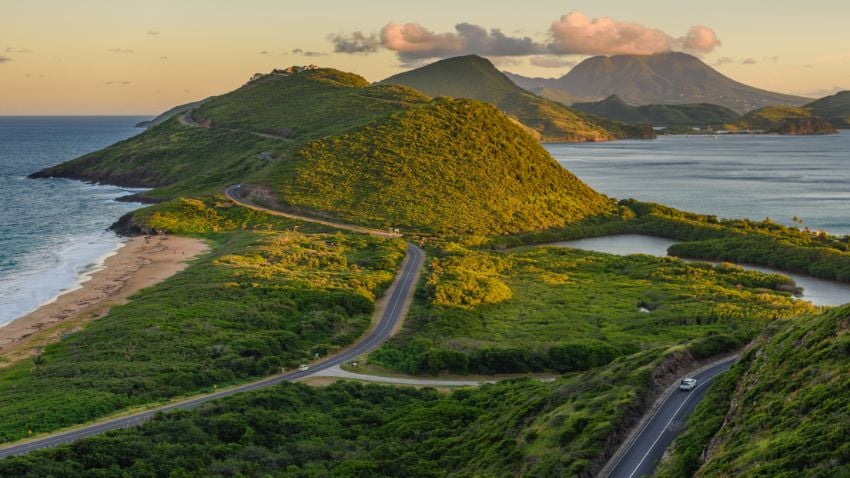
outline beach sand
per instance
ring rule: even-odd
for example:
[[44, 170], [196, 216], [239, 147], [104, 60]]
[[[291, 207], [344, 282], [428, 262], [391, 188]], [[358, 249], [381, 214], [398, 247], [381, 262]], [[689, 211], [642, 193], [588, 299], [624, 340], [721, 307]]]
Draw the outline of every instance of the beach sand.
[[80, 288], [61, 295], [56, 299], [0, 328], [0, 367], [19, 361], [38, 353], [42, 347], [81, 328], [88, 322], [103, 316], [115, 305], [126, 303], [129, 295], [162, 281], [187, 267], [186, 261], [208, 250], [207, 246], [202, 240], [173, 236], [132, 237], [115, 254], [105, 260], [103, 269], [91, 274], [91, 279], [81, 284]]

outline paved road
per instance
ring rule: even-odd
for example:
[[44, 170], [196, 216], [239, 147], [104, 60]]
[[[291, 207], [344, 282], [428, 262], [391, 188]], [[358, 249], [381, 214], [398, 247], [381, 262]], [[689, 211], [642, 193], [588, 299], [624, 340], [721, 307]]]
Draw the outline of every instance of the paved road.
[[360, 342], [334, 356], [312, 365], [308, 371], [296, 371], [271, 377], [244, 385], [153, 409], [55, 434], [27, 442], [0, 448], [0, 458], [27, 453], [34, 450], [51, 447], [117, 429], [128, 428], [146, 421], [158, 413], [174, 410], [188, 410], [199, 406], [204, 403], [224, 397], [267, 387], [304, 378], [351, 360], [372, 350], [390, 337], [395, 326], [403, 320], [406, 300], [412, 295], [418, 272], [424, 261], [424, 252], [418, 247], [412, 244], [408, 244], [406, 259], [395, 280], [378, 323]]
[[399, 233], [344, 224], [322, 219], [274, 210], [255, 205], [238, 196], [239, 184], [226, 189], [225, 194], [233, 201], [245, 207], [265, 212], [269, 214], [307, 222], [315, 223], [350, 231], [384, 237], [397, 238], [403, 236]]
[[677, 390], [670, 394], [653, 416], [645, 425], [607, 476], [609, 478], [633, 478], [652, 475], [660, 458], [673, 440], [683, 429], [685, 420], [694, 410], [696, 406], [703, 398], [714, 378], [729, 369], [738, 357], [730, 357], [693, 376], [698, 380], [698, 385], [694, 390], [687, 392]]

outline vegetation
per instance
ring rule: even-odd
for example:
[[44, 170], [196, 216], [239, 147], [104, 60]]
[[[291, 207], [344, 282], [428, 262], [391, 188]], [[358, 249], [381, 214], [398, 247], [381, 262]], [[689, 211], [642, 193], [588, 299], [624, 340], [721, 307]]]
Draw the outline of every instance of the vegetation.
[[655, 126], [671, 126], [680, 125], [698, 127], [720, 126], [738, 119], [739, 115], [730, 109], [717, 105], [705, 103], [687, 104], [655, 104], [640, 106], [631, 106], [616, 95], [611, 95], [603, 101], [573, 104], [573, 108], [593, 115], [629, 124], [649, 124]]
[[341, 217], [345, 222], [381, 227], [401, 227], [407, 231], [500, 234], [563, 226], [572, 221], [614, 210], [611, 203], [557, 164], [537, 142], [495, 108], [473, 100], [429, 99], [409, 88], [392, 85], [369, 86], [363, 78], [334, 70], [322, 69], [287, 75], [273, 74], [260, 77], [234, 92], [205, 101], [193, 114], [194, 120], [209, 127], [182, 126], [176, 118], [113, 146], [41, 172], [37, 176], [63, 176], [130, 186], [158, 187], [141, 195], [147, 199], [160, 200], [217, 193], [231, 184], [253, 185], [273, 193], [281, 206], [311, 214]]
[[206, 405], [196, 411], [167, 413], [140, 427], [0, 461], [0, 475], [22, 477], [59, 476], [266, 476], [299, 477], [316, 476], [361, 477], [405, 476], [416, 477], [461, 476], [590, 476], [599, 470], [610, 453], [610, 444], [621, 438], [673, 375], [702, 356], [685, 348], [667, 351], [649, 350], [586, 373], [573, 374], [549, 383], [521, 379], [443, 394], [433, 390], [339, 383], [321, 389], [298, 384], [285, 384], [224, 399]]
[[747, 113], [738, 120], [724, 126], [730, 130], [759, 130], [784, 134], [801, 134], [805, 135], [818, 134], [830, 134], [838, 132], [826, 120], [812, 114], [809, 109], [802, 107], [773, 106], [763, 108]]
[[819, 99], [804, 106], [812, 113], [820, 117], [827, 119], [835, 128], [844, 129], [850, 128], [850, 91], [842, 91], [830, 96]]
[[767, 218], [761, 221], [745, 219], [720, 219], [715, 216], [683, 212], [663, 205], [622, 199], [617, 215], [593, 217], [559, 228], [531, 233], [489, 239], [489, 246], [496, 249], [520, 245], [616, 234], [644, 234], [684, 241], [670, 247], [668, 253], [675, 256], [700, 259], [757, 264], [788, 271], [808, 274], [820, 278], [850, 282], [850, 236], [832, 236], [823, 232], [784, 226]]
[[196, 108], [213, 97], [209, 97], [205, 99], [176, 106], [166, 111], [152, 119], [151, 120], [143, 121], [135, 125], [136, 127], [149, 128], [153, 127], [165, 122], [178, 114], [185, 114], [186, 112]]
[[488, 374], [539, 371], [568, 372], [593, 368], [649, 347], [667, 347], [710, 336], [741, 345], [757, 334], [767, 322], [808, 312], [812, 306], [774, 291], [788, 287], [788, 278], [751, 272], [730, 266], [689, 265], [680, 261], [642, 256], [621, 257], [563, 248], [523, 248], [505, 253], [474, 251], [449, 243], [433, 253], [423, 290], [417, 297], [401, 333], [370, 356], [370, 362], [409, 373], [432, 374], [443, 372]]
[[745, 477], [844, 476], [850, 464], [850, 393], [850, 306], [843, 306], [817, 316], [795, 321], [764, 343], [752, 356], [737, 384], [725, 422], [713, 439], [705, 461], [696, 475], [705, 477], [736, 476]]
[[601, 141], [619, 138], [653, 138], [654, 133], [638, 128], [631, 128], [625, 125], [616, 125], [612, 128], [581, 115], [564, 105], [536, 95], [517, 86], [487, 59], [474, 55], [470, 55], [443, 60], [387, 78], [380, 84], [393, 84], [409, 86], [434, 97], [446, 96], [482, 100], [495, 106], [524, 125], [539, 133], [544, 141]]
[[22, 362], [0, 369], [0, 414], [5, 417], [0, 427], [0, 440], [7, 441], [26, 437], [28, 430], [38, 433], [73, 425], [131, 407], [268, 375], [311, 359], [316, 352], [323, 355], [355, 341], [370, 325], [375, 299], [390, 284], [405, 254], [404, 242], [351, 234], [306, 234], [290, 231], [234, 232], [207, 235], [215, 251], [166, 281], [137, 294], [129, 304], [112, 308], [109, 314], [44, 349], [37, 363]]
[[303, 160], [293, 163], [291, 171], [272, 180], [278, 185], [281, 200], [286, 207], [328, 212], [347, 221], [381, 227], [400, 227], [405, 230], [483, 234], [502, 234], [558, 226], [613, 210], [613, 205], [608, 199], [592, 190], [553, 160], [539, 144], [490, 106], [476, 101], [440, 98], [353, 133], [310, 143], [298, 153]]

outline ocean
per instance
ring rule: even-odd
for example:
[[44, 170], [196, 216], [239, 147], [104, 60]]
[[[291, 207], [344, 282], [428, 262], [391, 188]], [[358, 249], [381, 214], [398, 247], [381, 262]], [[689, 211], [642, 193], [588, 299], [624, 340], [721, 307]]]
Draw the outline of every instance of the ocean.
[[124, 188], [91, 185], [80, 182], [61, 179], [31, 180], [25, 176], [36, 171], [102, 148], [141, 132], [134, 124], [149, 117], [0, 117], [0, 326], [26, 314], [66, 291], [74, 289], [122, 245], [120, 238], [105, 229], [123, 214], [137, 208], [139, 204], [115, 202], [115, 198], [135, 192]]
[[550, 144], [544, 145], [560, 163], [598, 191], [615, 198], [635, 198], [640, 200], [663, 203], [679, 209], [731, 218], [771, 219], [787, 225], [794, 225], [792, 218], [797, 215], [808, 227], [842, 235], [850, 233], [850, 129], [837, 135], [796, 137], [768, 135], [756, 136], [739, 135], [723, 136], [663, 136], [653, 141], [626, 141], [584, 144]]

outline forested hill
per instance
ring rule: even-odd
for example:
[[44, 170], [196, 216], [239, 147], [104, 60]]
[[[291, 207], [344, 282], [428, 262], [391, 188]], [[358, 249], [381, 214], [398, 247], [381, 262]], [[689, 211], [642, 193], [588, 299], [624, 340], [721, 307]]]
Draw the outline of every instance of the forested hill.
[[412, 70], [392, 76], [379, 83], [408, 86], [434, 97], [444, 96], [475, 99], [492, 104], [524, 125], [537, 132], [543, 141], [566, 141], [577, 142], [632, 138], [645, 139], [654, 137], [653, 130], [608, 122], [604, 123], [580, 113], [563, 104], [544, 98], [517, 86], [488, 60], [475, 54], [443, 60]]
[[398, 227], [408, 231], [501, 234], [551, 228], [613, 210], [613, 204], [560, 166], [532, 136], [494, 107], [475, 100], [441, 98], [433, 100], [410, 88], [393, 85], [371, 85], [356, 75], [329, 69], [259, 75], [235, 91], [208, 100], [190, 114], [195, 126], [182, 124], [176, 117], [139, 135], [83, 157], [37, 173], [37, 177], [58, 176], [129, 186], [158, 188], [144, 195], [152, 201], [216, 191], [240, 182], [272, 205], [309, 214], [340, 218], [345, 222], [380, 227]]

